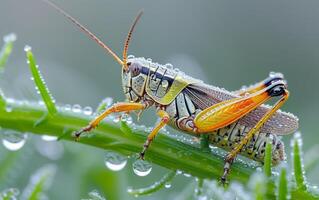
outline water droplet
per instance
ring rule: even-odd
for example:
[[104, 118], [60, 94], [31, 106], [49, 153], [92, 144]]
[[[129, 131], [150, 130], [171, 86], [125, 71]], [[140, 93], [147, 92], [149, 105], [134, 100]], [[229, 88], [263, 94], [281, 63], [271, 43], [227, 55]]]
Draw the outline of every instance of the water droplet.
[[152, 62], [152, 59], [150, 58], [145, 59], [149, 62]]
[[110, 151], [109, 150], [106, 154], [105, 160], [105, 164], [109, 169], [113, 171], [117, 171], [121, 170], [126, 166], [127, 162], [127, 158], [117, 153]]
[[57, 137], [55, 136], [47, 135], [43, 135], [41, 136], [42, 140], [47, 141], [56, 141], [57, 139]]
[[6, 112], [12, 112], [12, 108], [13, 109], [11, 105], [7, 104], [9, 105], [6, 105], [5, 110], [6, 108]]
[[24, 47], [24, 51], [29, 52], [27, 51], [31, 51], [32, 47], [31, 49], [31, 46], [27, 45]]
[[71, 111], [72, 108], [70, 104], [66, 104], [64, 107], [64, 110], [67, 111]]
[[3, 41], [7, 43], [8, 42], [12, 42], [16, 40], [17, 38], [16, 34], [14, 33], [10, 33], [12, 34], [9, 34], [3, 37]]
[[76, 113], [80, 113], [82, 110], [81, 111], [81, 106], [79, 104], [75, 104], [74, 106], [73, 104], [72, 111]]
[[165, 188], [171, 188], [171, 183], [165, 183], [164, 187], [165, 185]]
[[2, 143], [7, 149], [12, 151], [16, 151], [22, 148], [24, 145], [26, 141], [27, 135], [13, 130], [6, 130], [2, 132], [4, 133], [3, 134]]
[[152, 165], [148, 162], [143, 160], [138, 159], [140, 160], [136, 160], [133, 164], [133, 170], [136, 175], [141, 176], [146, 176], [150, 173], [152, 169]]
[[182, 174], [186, 177], [191, 177], [191, 175], [187, 173]]
[[133, 55], [129, 55], [128, 54], [127, 59], [134, 59], [136, 57]]
[[121, 120], [127, 123], [128, 124], [132, 124], [133, 120], [131, 116], [127, 114], [123, 114], [121, 118]]
[[173, 69], [173, 65], [170, 63], [168, 63], [164, 65], [167, 69]]
[[93, 112], [92, 108], [88, 106], [86, 107], [84, 107], [83, 112], [85, 115], [91, 115]]

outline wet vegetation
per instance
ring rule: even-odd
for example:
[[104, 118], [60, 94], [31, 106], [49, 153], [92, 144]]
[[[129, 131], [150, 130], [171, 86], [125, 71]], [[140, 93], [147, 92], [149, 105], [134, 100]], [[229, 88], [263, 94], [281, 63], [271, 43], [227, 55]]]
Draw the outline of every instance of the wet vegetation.
[[[50, 93], [29, 46], [25, 48], [28, 65], [30, 69], [37, 93], [41, 96], [41, 101], [30, 101], [26, 99], [18, 100], [7, 97], [1, 91], [0, 96], [0, 116], [1, 138], [3, 146], [13, 153], [6, 153], [1, 156], [0, 169], [0, 177], [1, 185], [0, 199], [25, 199], [32, 200], [45, 198], [47, 192], [53, 184], [60, 184], [54, 181], [58, 168], [55, 164], [47, 164], [34, 172], [30, 176], [27, 185], [12, 185], [10, 178], [4, 179], [12, 173], [20, 173], [19, 164], [29, 162], [24, 160], [20, 154], [29, 150], [21, 148], [32, 135], [39, 135], [46, 143], [54, 142], [61, 143], [64, 139], [78, 144], [82, 143], [105, 150], [105, 166], [114, 173], [123, 169], [128, 163], [132, 163], [133, 172], [138, 176], [148, 176], [153, 169], [153, 165], [158, 165], [166, 168], [167, 173], [163, 173], [162, 178], [152, 181], [153, 183], [140, 188], [133, 186], [127, 188], [127, 196], [136, 197], [147, 195], [152, 195], [156, 192], [174, 187], [173, 181], [178, 176], [183, 175], [191, 180], [188, 185], [183, 186], [183, 190], [177, 193], [174, 199], [269, 199], [318, 199], [319, 191], [317, 186], [307, 182], [306, 173], [318, 163], [319, 157], [316, 153], [303, 164], [302, 141], [300, 134], [296, 133], [291, 142], [292, 155], [291, 156], [292, 164], [284, 163], [278, 167], [272, 169], [271, 162], [271, 144], [267, 143], [266, 150], [265, 163], [263, 167], [250, 161], [237, 159], [230, 174], [230, 183], [226, 186], [222, 186], [218, 181], [223, 169], [223, 158], [225, 154], [215, 147], [211, 147], [205, 142], [205, 138], [195, 138], [179, 134], [176, 135], [163, 130], [147, 153], [146, 161], [138, 160], [137, 156], [148, 133], [151, 128], [134, 124], [131, 117], [126, 115], [121, 117], [112, 115], [102, 122], [99, 128], [84, 136], [77, 142], [73, 138], [72, 133], [88, 123], [96, 115], [112, 104], [112, 98], [105, 98], [93, 113], [93, 108], [87, 107], [83, 108], [79, 105], [64, 105], [56, 102]], [[4, 43], [0, 56], [0, 69], [3, 70], [13, 46], [15, 35], [5, 36]], [[117, 195], [115, 190], [107, 194], [101, 194], [96, 187], [91, 191], [84, 191], [84, 198], [97, 200], [108, 199], [118, 199], [121, 194]], [[115, 177], [111, 175], [113, 181], [117, 182]], [[53, 158], [59, 159], [49, 154]]]

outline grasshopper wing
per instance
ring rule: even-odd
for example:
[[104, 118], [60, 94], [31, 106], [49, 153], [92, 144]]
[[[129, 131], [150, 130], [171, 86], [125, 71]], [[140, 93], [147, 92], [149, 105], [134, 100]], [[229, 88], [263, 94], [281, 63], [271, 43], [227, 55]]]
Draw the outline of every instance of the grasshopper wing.
[[[184, 92], [187, 93], [197, 108], [203, 110], [217, 103], [234, 98], [239, 97], [239, 96], [233, 93], [223, 89], [206, 84], [202, 83], [198, 83], [187, 86], [184, 90]], [[261, 129], [262, 132], [270, 133], [280, 135], [284, 135], [292, 133], [298, 129], [298, 118], [292, 114], [278, 110], [263, 126]], [[252, 128], [263, 116], [271, 107], [267, 105], [262, 105], [257, 108], [249, 113], [239, 120], [239, 124]]]

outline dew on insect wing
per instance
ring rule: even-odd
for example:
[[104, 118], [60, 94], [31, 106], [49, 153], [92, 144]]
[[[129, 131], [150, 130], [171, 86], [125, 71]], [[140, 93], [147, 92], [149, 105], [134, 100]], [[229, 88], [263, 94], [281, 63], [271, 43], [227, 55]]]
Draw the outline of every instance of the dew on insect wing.
[[91, 115], [93, 112], [92, 108], [88, 106], [87, 106], [83, 108], [83, 113], [86, 115]]
[[6, 42], [6, 43], [15, 41], [17, 38], [16, 34], [15, 33], [11, 33], [3, 37], [3, 41]]
[[136, 57], [133, 55], [129, 55], [128, 54], [127, 59], [134, 59]]
[[57, 137], [56, 136], [46, 135], [42, 135], [41, 138], [42, 140], [47, 141], [56, 141], [57, 139]]
[[133, 166], [133, 170], [136, 175], [141, 176], [146, 176], [150, 173], [152, 169], [152, 165], [149, 162], [142, 160], [139, 159], [135, 161], [132, 166]]
[[29, 52], [27, 51], [31, 51], [32, 48], [30, 47], [32, 46], [26, 45], [25, 44], [24, 51]]
[[164, 188], [171, 188], [171, 184], [172, 183], [168, 182], [167, 183], [166, 182], [164, 186], [166, 187]]
[[168, 69], [173, 69], [173, 65], [170, 63], [166, 63], [164, 66]]
[[12, 130], [4, 130], [2, 133], [2, 143], [6, 149], [13, 151], [16, 151], [20, 149], [24, 146], [25, 143], [27, 138], [27, 134], [25, 134]]
[[83, 110], [81, 110], [81, 106], [78, 104], [76, 104], [72, 106], [72, 111], [75, 113], [79, 113]]
[[105, 159], [105, 163], [106, 167], [113, 171], [119, 171], [123, 169], [126, 166], [127, 162], [127, 158], [115, 152], [109, 151], [107, 151], [106, 154]]
[[145, 59], [150, 62], [152, 62], [152, 59], [150, 58]]

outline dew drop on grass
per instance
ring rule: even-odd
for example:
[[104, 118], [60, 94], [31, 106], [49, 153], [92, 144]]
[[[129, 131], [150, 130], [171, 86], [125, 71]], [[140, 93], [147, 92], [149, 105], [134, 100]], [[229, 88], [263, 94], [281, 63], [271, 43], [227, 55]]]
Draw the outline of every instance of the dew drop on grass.
[[127, 114], [123, 114], [121, 118], [121, 120], [127, 123], [128, 124], [132, 124], [133, 120], [131, 116]]
[[4, 146], [6, 148], [11, 151], [16, 151], [22, 148], [24, 145], [26, 141], [27, 135], [13, 130], [4, 130], [3, 133], [2, 143]]
[[126, 166], [127, 162], [127, 158], [117, 153], [110, 151], [109, 150], [106, 154], [105, 159], [105, 163], [106, 167], [113, 171], [119, 171], [123, 169]]
[[164, 188], [171, 188], [171, 183], [169, 182], [167, 184], [166, 182], [164, 186], [166, 187]]
[[24, 51], [27, 52], [31, 50], [31, 46], [27, 45], [24, 47]]
[[67, 104], [63, 107], [65, 111], [71, 111], [72, 108], [70, 104]]
[[92, 108], [88, 106], [86, 106], [85, 108], [84, 106], [83, 113], [86, 115], [91, 115], [93, 112]]
[[6, 105], [5, 109], [7, 113], [8, 112], [12, 112], [12, 106], [10, 105]]
[[3, 41], [7, 43], [7, 42], [11, 42], [16, 41], [17, 37], [15, 33], [10, 33], [12, 34], [9, 34], [3, 37]]
[[142, 160], [139, 159], [137, 160], [133, 163], [133, 170], [136, 175], [141, 176], [146, 176], [150, 173], [152, 169], [152, 165], [149, 162]]
[[72, 111], [75, 113], [79, 113], [83, 110], [81, 110], [81, 106], [78, 104], [76, 104], [72, 106]]
[[46, 135], [42, 135], [41, 138], [42, 140], [47, 141], [56, 141], [57, 139], [57, 137], [55, 136]]

